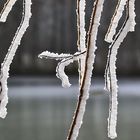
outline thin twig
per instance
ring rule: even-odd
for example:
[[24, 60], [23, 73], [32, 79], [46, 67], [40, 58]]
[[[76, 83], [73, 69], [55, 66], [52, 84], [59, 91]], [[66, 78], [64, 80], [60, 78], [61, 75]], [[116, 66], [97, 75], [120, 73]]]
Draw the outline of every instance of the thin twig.
[[26, 30], [29, 25], [29, 20], [31, 16], [31, 0], [24, 0], [23, 3], [23, 12], [22, 19], [20, 25], [17, 30], [14, 37], [12, 42], [10, 46], [7, 54], [5, 58], [4, 59], [3, 63], [1, 65], [1, 76], [0, 83], [1, 81], [1, 86], [2, 90], [1, 88], [0, 101], [1, 99], [0, 108], [0, 116], [1, 118], [5, 118], [7, 113], [7, 109], [6, 106], [8, 102], [8, 94], [7, 96], [8, 89], [7, 84], [7, 80], [9, 76], [9, 72], [10, 66], [15, 55], [17, 49], [20, 44], [20, 42]]
[[118, 3], [116, 7], [115, 11], [111, 20], [111, 22], [109, 26], [108, 30], [105, 36], [105, 41], [109, 42], [110, 44], [113, 40], [113, 36], [115, 35], [117, 26], [118, 26], [118, 23], [120, 19], [122, 16], [124, 9], [124, 8], [126, 4], [127, 0], [118, 0]]
[[[77, 41], [78, 51], [83, 52], [86, 48], [86, 38], [85, 23], [85, 4], [86, 4], [85, 0], [77, 0], [77, 7], [76, 11], [77, 15], [77, 31], [78, 37]], [[85, 56], [84, 56], [80, 58], [79, 61], [78, 67], [79, 73], [79, 85], [81, 85], [83, 75], [84, 69]]]
[[[117, 115], [118, 102], [117, 99], [118, 87], [117, 83], [116, 70], [116, 60], [117, 52], [121, 43], [122, 43], [127, 34], [130, 30], [130, 23], [129, 8], [129, 0], [128, 0], [126, 4], [126, 17], [122, 27], [121, 28], [109, 48], [109, 52], [108, 57], [105, 75], [106, 76], [105, 80], [106, 84], [106, 86], [110, 92], [111, 93], [110, 96], [109, 110], [108, 127], [108, 136], [113, 139], [117, 137], [116, 129]], [[109, 78], [109, 82], [108, 80]]]
[[99, 24], [104, 1], [102, 0], [96, 0], [93, 10], [91, 18], [91, 20], [88, 35], [87, 44], [87, 48], [85, 64], [85, 69], [82, 82], [80, 88], [80, 93], [77, 105], [74, 116], [72, 122], [67, 139], [68, 140], [76, 140], [77, 137], [79, 132], [80, 127], [81, 127], [84, 114], [86, 105], [86, 102], [89, 97], [89, 88], [91, 83], [91, 79], [93, 66], [95, 55], [94, 53], [96, 49], [96, 41], [98, 29]]
[[7, 0], [6, 3], [5, 3], [3, 8], [0, 14], [0, 22], [5, 22], [7, 18], [7, 17], [11, 10], [13, 6], [17, 0]]
[[112, 48], [119, 37], [123, 30], [128, 20], [129, 16], [128, 6], [126, 6], [126, 15], [125, 20], [122, 26], [119, 31], [115, 37], [113, 41], [109, 47], [108, 57], [106, 66], [105, 71], [105, 90], [106, 88], [109, 92], [110, 90], [110, 81], [109, 83], [110, 77], [110, 75], [109, 68], [110, 63], [109, 59], [110, 61], [110, 57], [112, 50]]

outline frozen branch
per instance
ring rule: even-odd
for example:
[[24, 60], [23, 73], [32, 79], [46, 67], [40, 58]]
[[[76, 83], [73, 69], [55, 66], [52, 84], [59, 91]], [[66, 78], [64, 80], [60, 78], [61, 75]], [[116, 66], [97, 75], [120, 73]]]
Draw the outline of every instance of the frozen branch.
[[106, 35], [105, 37], [105, 41], [109, 42], [110, 44], [113, 40], [113, 36], [115, 35], [117, 26], [118, 26], [119, 21], [122, 16], [124, 9], [124, 8], [126, 4], [127, 0], [119, 0], [117, 5], [113, 16], [111, 20], [111, 22]]
[[[108, 124], [108, 136], [113, 139], [117, 137], [116, 129], [117, 115], [118, 102], [117, 99], [118, 89], [116, 73], [116, 62], [117, 58], [116, 58], [119, 47], [125, 38], [129, 31], [133, 31], [134, 29], [135, 23], [134, 0], [128, 0], [126, 4], [126, 18], [123, 25], [119, 31], [111, 45], [110, 44], [109, 50], [107, 63], [106, 67], [105, 78], [105, 85], [107, 89], [111, 92], [110, 97], [109, 113]], [[131, 16], [130, 18], [130, 14], [131, 12]]]
[[100, 25], [101, 12], [102, 12], [104, 0], [96, 0], [96, 1], [94, 5], [93, 12], [91, 18], [90, 26], [88, 36], [87, 45], [87, 49], [85, 63], [85, 69], [82, 81], [80, 88], [80, 92], [79, 99], [77, 105], [77, 106], [73, 119], [69, 132], [67, 139], [68, 140], [76, 140], [78, 136], [80, 127], [81, 127], [85, 110], [86, 104], [86, 102], [89, 97], [89, 90], [91, 83], [91, 79], [93, 67], [95, 55], [96, 45], [97, 34], [99, 25]]
[[110, 84], [110, 73], [109, 69], [110, 63], [110, 57], [112, 52], [112, 48], [114, 45], [116, 41], [120, 35], [122, 33], [125, 26], [128, 21], [129, 16], [129, 12], [127, 7], [127, 11], [125, 20], [121, 28], [115, 37], [114, 40], [109, 47], [108, 57], [105, 71], [105, 89], [109, 91], [110, 91], [110, 87], [111, 89]]
[[7, 54], [1, 66], [1, 76], [0, 83], [1, 81], [1, 86], [0, 101], [1, 99], [0, 108], [0, 116], [1, 118], [5, 118], [7, 113], [6, 104], [7, 106], [8, 101], [8, 97], [7, 93], [8, 91], [7, 84], [7, 80], [9, 76], [9, 72], [10, 66], [11, 64], [17, 49], [20, 44], [20, 42], [26, 30], [29, 25], [29, 20], [31, 16], [31, 0], [24, 0], [23, 5], [23, 14], [22, 19], [20, 25], [17, 30], [14, 37], [12, 42], [10, 46]]
[[7, 0], [7, 2], [5, 3], [3, 8], [0, 14], [0, 22], [6, 22], [7, 17], [11, 10], [13, 6], [17, 0]]
[[[77, 24], [78, 38], [77, 43], [78, 47], [78, 51], [83, 52], [86, 48], [86, 38], [85, 23], [85, 7], [86, 3], [85, 0], [77, 0]], [[80, 58], [79, 61], [79, 84], [81, 84], [82, 80], [82, 76], [84, 72], [84, 70], [85, 66], [84, 68], [85, 62], [85, 58], [84, 56]]]
[[77, 60], [81, 59], [81, 57], [85, 56], [86, 51], [80, 52], [76, 52], [74, 55], [70, 54], [63, 54], [53, 53], [46, 51], [42, 53], [38, 56], [41, 58], [52, 59], [58, 60], [62, 60], [63, 61], [59, 62], [56, 68], [56, 75], [60, 80], [61, 78], [62, 84], [62, 86], [65, 87], [70, 87], [71, 84], [70, 83], [68, 77], [65, 73], [64, 71], [66, 66], [70, 65], [69, 64], [74, 62], [75, 61], [79, 61]]
[[129, 0], [129, 17], [130, 27], [129, 31], [131, 32], [135, 31], [135, 24], [136, 26], [135, 17], [136, 17], [135, 10], [135, 0]]
[[58, 64], [56, 70], [56, 75], [60, 80], [61, 78], [62, 84], [62, 86], [65, 87], [70, 87], [71, 84], [69, 82], [68, 76], [66, 75], [64, 71], [66, 66], [70, 65], [68, 64], [75, 62], [73, 61], [78, 61], [80, 58], [84, 56], [86, 51], [82, 52], [83, 53], [79, 52], [81, 53], [78, 52], [73, 55], [73, 56], [66, 59], [64, 59], [59, 63]]
[[108, 136], [113, 139], [117, 137], [116, 129], [117, 113], [117, 107], [118, 103], [117, 98], [118, 94], [117, 96], [118, 90], [117, 82], [116, 71], [116, 58], [118, 49], [120, 45], [123, 41], [127, 34], [130, 26], [129, 22], [127, 22], [122, 32], [119, 37], [116, 41], [114, 45], [111, 50], [110, 58], [109, 63], [110, 63], [109, 67], [110, 79], [110, 90], [111, 94], [110, 101], [110, 112], [109, 112], [110, 114], [108, 120]]
[[47, 51], [42, 52], [38, 57], [41, 58], [51, 59], [60, 60], [72, 57], [72, 55], [70, 54], [62, 54], [64, 53], [60, 54]]

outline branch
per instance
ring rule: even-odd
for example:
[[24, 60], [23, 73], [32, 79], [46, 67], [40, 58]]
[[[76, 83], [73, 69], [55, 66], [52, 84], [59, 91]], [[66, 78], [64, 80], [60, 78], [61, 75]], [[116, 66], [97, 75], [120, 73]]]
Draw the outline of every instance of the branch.
[[87, 48], [85, 64], [85, 70], [83, 76], [82, 82], [80, 88], [80, 93], [79, 98], [73, 119], [69, 132], [67, 139], [68, 140], [75, 140], [77, 139], [80, 127], [81, 127], [84, 114], [86, 105], [86, 102], [89, 97], [89, 90], [91, 82], [91, 79], [93, 67], [95, 55], [96, 46], [96, 42], [98, 29], [100, 22], [101, 12], [102, 12], [104, 0], [96, 0], [95, 4], [94, 5], [93, 12], [91, 18], [90, 26], [88, 36], [87, 44]]
[[105, 41], [109, 42], [110, 44], [113, 40], [113, 36], [115, 35], [117, 26], [118, 26], [118, 23], [119, 21], [122, 16], [124, 9], [124, 8], [126, 4], [127, 0], [119, 0], [114, 13], [113, 18], [112, 16], [111, 22], [109, 26], [108, 30], [105, 37]]
[[0, 116], [1, 118], [5, 118], [7, 113], [6, 104], [7, 106], [8, 101], [8, 97], [7, 93], [8, 91], [7, 84], [7, 80], [9, 76], [9, 72], [10, 66], [15, 55], [17, 49], [20, 44], [20, 42], [26, 30], [29, 25], [29, 20], [31, 16], [31, 0], [24, 0], [23, 5], [23, 14], [22, 19], [20, 25], [17, 30], [14, 37], [12, 42], [10, 46], [7, 54], [1, 66], [1, 76], [0, 83], [1, 81], [1, 86], [0, 101], [1, 99], [0, 108]]
[[[77, 13], [76, 11], [77, 15], [77, 24], [78, 40], [77, 39], [78, 50], [79, 52], [83, 52], [86, 48], [86, 38], [85, 23], [85, 7], [86, 3], [85, 0], [77, 0], [77, 11], [76, 9]], [[85, 65], [84, 67], [85, 63], [85, 57], [81, 57], [79, 60], [79, 84], [80, 86], [82, 81]]]
[[6, 22], [7, 17], [10, 12], [11, 11], [13, 6], [17, 0], [7, 0], [7, 2], [5, 3], [3, 8], [0, 14], [0, 22]]
[[65, 87], [70, 87], [71, 84], [69, 82], [68, 76], [66, 75], [64, 71], [66, 66], [70, 65], [69, 64], [74, 62], [75, 61], [79, 61], [77, 60], [81, 59], [81, 57], [85, 56], [86, 51], [82, 52], [78, 53], [80, 52], [78, 52], [73, 55], [73, 56], [66, 59], [64, 59], [59, 63], [58, 64], [56, 70], [56, 75], [60, 80], [61, 78], [62, 84], [62, 86]]
[[39, 55], [40, 58], [52, 59], [59, 60], [63, 60], [59, 62], [56, 68], [56, 75], [62, 82], [62, 86], [65, 87], [70, 87], [71, 84], [70, 83], [68, 77], [65, 73], [64, 71], [66, 66], [70, 65], [68, 64], [75, 62], [73, 61], [78, 61], [80, 58], [85, 56], [86, 51], [80, 52], [76, 52], [74, 55], [70, 54], [60, 54], [56, 53], [55, 55], [55, 53], [51, 53], [47, 51], [44, 52]]
[[[134, 30], [135, 22], [134, 2], [136, 2], [133, 0], [128, 0], [126, 4], [126, 18], [123, 24], [123, 25], [119, 31], [111, 45], [110, 44], [109, 50], [107, 63], [105, 73], [105, 87], [109, 90], [111, 94], [110, 93], [109, 110], [108, 127], [108, 137], [112, 138], [113, 139], [117, 137], [116, 129], [117, 115], [118, 102], [117, 98], [118, 94], [118, 89], [116, 73], [116, 66], [117, 54], [119, 47], [127, 35], [129, 31], [133, 31]], [[131, 12], [131, 17], [130, 15]]]
[[64, 53], [60, 54], [47, 51], [42, 52], [41, 55], [40, 53], [38, 57], [42, 59], [42, 58], [51, 59], [59, 60], [66, 59], [72, 57], [72, 55], [70, 54], [62, 54]]

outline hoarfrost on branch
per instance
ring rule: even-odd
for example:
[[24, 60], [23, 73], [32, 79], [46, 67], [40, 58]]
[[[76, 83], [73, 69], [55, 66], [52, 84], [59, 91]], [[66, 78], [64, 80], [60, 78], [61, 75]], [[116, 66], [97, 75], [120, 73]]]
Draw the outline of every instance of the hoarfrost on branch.
[[[9, 72], [10, 66], [11, 64], [17, 49], [20, 44], [22, 38], [26, 30], [29, 25], [29, 20], [31, 16], [31, 0], [24, 0], [23, 3], [23, 12], [22, 19], [20, 25], [17, 30], [14, 37], [12, 42], [8, 50], [8, 52], [5, 58], [4, 59], [3, 63], [1, 65], [1, 73], [0, 78], [1, 86], [0, 101], [0, 116], [1, 118], [5, 118], [7, 113], [7, 109], [6, 106], [8, 102], [8, 95], [7, 80], [9, 76]], [[6, 18], [15, 2], [14, 0], [10, 0], [5, 6], [3, 10], [3, 12], [1, 16], [1, 20], [4, 21], [6, 20]]]

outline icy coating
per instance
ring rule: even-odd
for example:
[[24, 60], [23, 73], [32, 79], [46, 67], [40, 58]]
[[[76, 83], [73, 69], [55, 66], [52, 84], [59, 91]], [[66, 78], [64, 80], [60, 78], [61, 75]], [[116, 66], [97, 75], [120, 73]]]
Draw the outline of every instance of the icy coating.
[[111, 20], [111, 22], [106, 35], [105, 37], [105, 41], [109, 42], [110, 44], [113, 40], [113, 36], [115, 35], [117, 26], [118, 26], [119, 21], [122, 16], [124, 9], [124, 8], [126, 4], [127, 0], [119, 0], [118, 3], [117, 7], [116, 8], [115, 12]]
[[[77, 7], [77, 11], [79, 11], [78, 15], [77, 13], [77, 18], [79, 18], [77, 25], [78, 27], [76, 28], [79, 28], [79, 39], [78, 50], [81, 52], [85, 50], [86, 48], [86, 37], [85, 22], [85, 11], [86, 1], [84, 0], [78, 0]], [[79, 85], [81, 84], [83, 76], [85, 65], [85, 56], [84, 56], [80, 58], [79, 63]]]
[[[11, 64], [17, 49], [20, 44], [20, 42], [26, 30], [29, 25], [29, 20], [31, 16], [31, 0], [25, 0], [23, 3], [23, 15], [21, 23], [16, 32], [12, 42], [8, 50], [8, 52], [2, 64], [1, 65], [1, 76], [0, 78], [1, 86], [0, 101], [1, 99], [0, 108], [0, 116], [1, 118], [5, 118], [7, 113], [7, 109], [6, 106], [8, 102], [8, 93], [7, 80], [9, 76], [9, 72], [10, 66]], [[14, 5], [13, 0], [10, 1], [12, 1], [11, 3], [9, 2], [11, 4], [10, 7], [8, 4], [6, 8], [5, 6], [6, 12], [3, 12], [3, 14], [7, 16], [10, 11], [12, 7], [11, 6], [12, 4], [12, 6]], [[1, 17], [3, 17], [2, 15]]]

